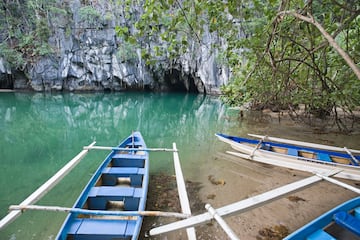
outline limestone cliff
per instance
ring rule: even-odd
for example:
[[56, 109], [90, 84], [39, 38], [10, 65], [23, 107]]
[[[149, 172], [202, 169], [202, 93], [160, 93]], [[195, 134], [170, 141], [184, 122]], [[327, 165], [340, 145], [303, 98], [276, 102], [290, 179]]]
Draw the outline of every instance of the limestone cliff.
[[[80, 15], [80, 11], [85, 5], [79, 0], [71, 0], [62, 3], [68, 14], [54, 14], [52, 18], [47, 20], [51, 30], [51, 34], [48, 40], [49, 44], [53, 50], [51, 54], [34, 59], [22, 69], [13, 69], [7, 64], [5, 59], [0, 59], [0, 87], [10, 87], [16, 89], [29, 89], [37, 91], [91, 91], [104, 90], [117, 91], [130, 90], [169, 91], [185, 91], [212, 94], [218, 94], [220, 86], [227, 83], [229, 76], [228, 67], [219, 65], [216, 61], [216, 51], [211, 48], [212, 44], [220, 40], [205, 30], [200, 45], [193, 40], [188, 41], [187, 51], [177, 59], [161, 59], [151, 65], [146, 64], [141, 54], [141, 48], [133, 49], [118, 37], [115, 30], [116, 26], [129, 26], [130, 30], [134, 31], [132, 23], [126, 22], [126, 18], [123, 16], [121, 7], [112, 5], [112, 1], [87, 1], [98, 14], [93, 20], [84, 20]], [[146, 46], [150, 48], [154, 45], [150, 41]], [[133, 13], [141, 11], [141, 9], [133, 9]]]

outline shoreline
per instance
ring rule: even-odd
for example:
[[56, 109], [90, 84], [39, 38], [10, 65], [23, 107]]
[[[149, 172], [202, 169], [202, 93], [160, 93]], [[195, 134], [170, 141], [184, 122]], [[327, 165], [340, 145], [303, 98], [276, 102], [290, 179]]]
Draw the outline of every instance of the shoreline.
[[12, 89], [0, 89], [0, 93], [14, 92], [16, 91]]
[[[345, 201], [357, 196], [357, 194], [351, 191], [325, 181], [321, 181], [304, 189], [291, 194], [260, 207], [225, 219], [228, 224], [240, 239], [255, 239], [259, 240], [272, 239], [281, 239], [332, 208]], [[218, 161], [230, 161], [234, 166], [230, 169], [223, 169], [223, 171], [218, 173], [218, 177], [223, 176], [226, 184], [222, 186], [216, 186], [212, 190], [216, 196], [213, 200], [209, 199], [210, 204], [216, 208], [251, 197], [308, 177], [313, 175], [304, 172], [273, 166], [249, 161], [231, 156], [226, 154], [218, 153]], [[264, 229], [275, 229], [282, 225], [289, 231], [281, 237], [272, 236], [272, 237], [263, 236]], [[221, 234], [220, 238], [208, 238], [211, 239], [217, 239], [226, 238], [226, 236], [221, 228], [215, 223], [216, 232]], [[360, 184], [354, 181], [345, 180], [341, 179], [341, 181], [356, 187]], [[208, 185], [202, 189], [203, 199], [206, 195], [206, 192], [212, 191]]]
[[[305, 224], [341, 203], [357, 196], [357, 194], [329, 182], [322, 181], [296, 192], [257, 208], [223, 219], [240, 239], [268, 240], [281, 239], [301, 227]], [[193, 215], [200, 214], [206, 212], [204, 207], [207, 202], [215, 209], [242, 200], [246, 199], [311, 176], [311, 174], [294, 170], [253, 162], [218, 152], [213, 157], [216, 164], [220, 164], [221, 168], [202, 170], [209, 173], [204, 181], [198, 182], [187, 181], [187, 187]], [[178, 203], [176, 186], [170, 184], [171, 180], [175, 176], [169, 176], [165, 178], [167, 186], [159, 187], [159, 183], [164, 177], [160, 175], [154, 184], [158, 188], [165, 190], [159, 198], [163, 207], [167, 204], [167, 210], [181, 212]], [[215, 220], [195, 227], [197, 238], [210, 240], [225, 239], [229, 238]], [[163, 239], [187, 239], [185, 230], [181, 230], [147, 238], [152, 240]], [[145, 219], [147, 224], [144, 230], [176, 221], [178, 219], [168, 219], [158, 218], [156, 219]], [[360, 183], [341, 179], [341, 181], [356, 187], [360, 185]], [[155, 202], [149, 202], [153, 207]], [[170, 201], [164, 201], [167, 197]]]

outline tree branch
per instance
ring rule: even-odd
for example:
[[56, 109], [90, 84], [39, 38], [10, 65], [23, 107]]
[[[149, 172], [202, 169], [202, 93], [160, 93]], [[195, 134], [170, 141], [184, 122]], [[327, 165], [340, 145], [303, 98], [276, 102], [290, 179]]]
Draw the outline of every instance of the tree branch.
[[305, 22], [307, 22], [315, 26], [329, 43], [329, 45], [335, 49], [353, 71], [359, 80], [360, 80], [360, 69], [354, 62], [351, 58], [336, 42], [332, 36], [328, 33], [326, 31], [322, 26], [321, 24], [316, 21], [312, 15], [305, 16], [300, 14], [293, 11], [283, 11], [278, 13], [276, 17], [279, 18], [288, 15], [292, 16]]

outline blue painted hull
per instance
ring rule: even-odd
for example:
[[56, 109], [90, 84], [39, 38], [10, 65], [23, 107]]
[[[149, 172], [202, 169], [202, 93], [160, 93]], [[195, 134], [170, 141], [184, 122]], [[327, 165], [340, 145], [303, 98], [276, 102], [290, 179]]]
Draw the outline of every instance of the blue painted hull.
[[[333, 163], [352, 166], [358, 166], [358, 163], [353, 163], [350, 155], [346, 153], [342, 153], [333, 151], [329, 151], [321, 149], [312, 148], [293, 145], [273, 142], [269, 141], [263, 141], [233, 136], [218, 133], [216, 136], [224, 138], [238, 144], [242, 144], [253, 145], [253, 148], [259, 144], [259, 148], [258, 149], [264, 152], [275, 153], [278, 155], [285, 155], [289, 157], [294, 157], [299, 159], [303, 159], [312, 160], [325, 163]], [[360, 160], [360, 155], [353, 155], [359, 162]], [[275, 149], [282, 150], [281, 152], [279, 151], [276, 152]], [[335, 162], [339, 160], [341, 162]]]
[[[354, 152], [351, 155], [347, 153], [337, 152], [344, 149], [322, 145], [318, 148], [306, 146], [317, 146], [314, 144], [303, 142], [299, 142], [295, 145], [291, 144], [285, 144], [268, 140], [257, 140], [221, 134], [215, 134], [221, 141], [228, 144], [238, 152], [234, 152], [228, 151], [229, 154], [245, 159], [286, 168], [313, 173], [326, 174], [332, 173], [334, 177], [360, 181], [360, 159], [359, 150], [351, 150]], [[296, 142], [295, 141], [283, 139], [284, 142]], [[337, 151], [324, 150], [325, 148], [332, 149], [336, 149]]]
[[300, 240], [307, 239], [311, 240], [342, 239], [360, 239], [360, 196], [344, 203], [329, 211], [322, 215], [286, 237], [284, 240]]
[[[81, 194], [73, 207], [79, 209], [109, 211], [127, 211], [131, 212], [138, 211], [144, 211], [145, 209], [149, 177], [149, 155], [147, 151], [141, 151], [140, 148], [145, 149], [146, 145], [140, 132], [135, 132], [121, 143], [118, 148], [135, 148], [140, 150], [130, 151], [123, 151], [113, 150], [105, 159], [94, 174]], [[141, 215], [133, 216], [85, 215], [77, 213], [70, 213], [67, 217], [56, 238], [60, 240], [75, 239], [83, 240], [100, 239], [104, 240], [111, 239], [138, 239], [143, 219]]]

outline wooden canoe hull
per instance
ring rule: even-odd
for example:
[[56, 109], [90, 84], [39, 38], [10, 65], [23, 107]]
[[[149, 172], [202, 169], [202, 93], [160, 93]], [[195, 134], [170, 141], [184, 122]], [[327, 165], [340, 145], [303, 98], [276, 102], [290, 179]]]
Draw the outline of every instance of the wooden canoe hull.
[[[149, 153], [140, 149], [146, 149], [146, 145], [140, 132], [135, 132], [118, 145], [121, 148], [134, 148], [139, 150], [125, 151], [121, 151], [113, 150], [105, 159], [96, 171], [80, 195], [73, 208], [89, 210], [114, 211], [144, 211], [145, 209], [149, 177]], [[129, 216], [87, 215], [76, 213], [70, 213], [67, 217], [56, 238], [61, 240], [74, 239], [138, 239], [142, 223], [143, 216]]]
[[[359, 225], [360, 223], [360, 197], [357, 197], [346, 202], [338, 206], [315, 219], [286, 237], [284, 240], [288, 240], [317, 239], [359, 239], [360, 235], [358, 235], [360, 231]], [[347, 218], [341, 219], [337, 217], [345, 214]], [[354, 227], [355, 233], [348, 229], [348, 227]]]
[[[312, 148], [269, 142], [236, 137], [222, 134], [215, 134], [222, 141], [230, 145], [234, 149], [243, 154], [231, 153], [234, 155], [256, 161], [274, 165], [313, 173], [314, 172], [324, 172], [337, 169], [340, 172], [334, 176], [336, 177], [360, 181], [360, 167], [358, 166], [352, 165], [350, 158], [347, 154], [330, 151], [314, 149]], [[360, 159], [360, 155], [355, 155], [355, 159]]]

